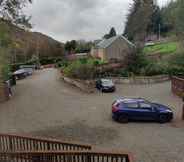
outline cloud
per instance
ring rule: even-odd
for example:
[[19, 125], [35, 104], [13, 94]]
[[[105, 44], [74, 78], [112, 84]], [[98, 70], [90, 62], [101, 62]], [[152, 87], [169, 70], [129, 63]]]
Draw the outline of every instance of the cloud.
[[[54, 0], [50, 1], [42, 0], [34, 0], [32, 5], [28, 5], [30, 6], [25, 9], [26, 14], [27, 13], [33, 16], [31, 21], [33, 25], [33, 30], [38, 31], [51, 36], [56, 39], [64, 42], [68, 40], [77, 39], [81, 39], [92, 40], [100, 38], [109, 31], [112, 26], [115, 27], [118, 33], [123, 33], [124, 28], [129, 7], [132, 2], [131, 0], [71, 0]], [[169, 0], [160, 0], [161, 4], [163, 5]]]

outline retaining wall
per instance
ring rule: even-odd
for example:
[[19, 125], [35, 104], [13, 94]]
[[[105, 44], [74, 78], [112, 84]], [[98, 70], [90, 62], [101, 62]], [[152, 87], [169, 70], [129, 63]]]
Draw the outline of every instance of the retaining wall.
[[[159, 75], [161, 76], [147, 77], [136, 77], [132, 78], [120, 77], [110, 77], [106, 79], [111, 79], [113, 80], [115, 84], [150, 84], [159, 83], [167, 81], [171, 80], [170, 79], [170, 77], [166, 75]], [[83, 81], [85, 80], [74, 79], [63, 76], [63, 73], [61, 77], [66, 83], [68, 83], [78, 88], [84, 92], [88, 93], [92, 93], [95, 92], [95, 80], [91, 80]]]
[[179, 97], [184, 97], [184, 78], [174, 77], [171, 78], [172, 84], [171, 82], [172, 86], [172, 92], [176, 95], [181, 96]]
[[126, 77], [109, 77], [109, 79], [111, 79], [117, 84], [150, 84], [159, 83], [167, 81], [171, 80], [169, 79], [171, 78], [167, 75], [157, 75], [159, 76], [145, 77], [130, 77], [132, 78]]
[[67, 83], [68, 83], [78, 88], [84, 92], [88, 93], [92, 93], [95, 92], [94, 83], [94, 81], [88, 81], [90, 80], [86, 81], [73, 79], [66, 77], [62, 76], [61, 78]]

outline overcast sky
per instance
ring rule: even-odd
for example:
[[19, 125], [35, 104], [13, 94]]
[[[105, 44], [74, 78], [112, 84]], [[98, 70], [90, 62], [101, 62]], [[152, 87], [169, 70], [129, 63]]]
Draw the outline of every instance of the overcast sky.
[[[124, 28], [126, 19], [126, 16], [128, 12], [129, 7], [132, 2], [131, 0], [48, 0], [50, 1], [42, 0], [34, 0], [32, 5], [29, 5], [25, 10], [28, 14], [32, 16], [31, 21], [33, 25], [33, 31], [41, 32], [50, 36], [57, 40], [64, 42], [68, 40], [73, 40], [71, 39], [80, 40], [78, 39], [92, 40], [101, 38], [104, 34], [108, 33], [111, 27], [113, 26], [119, 34], [123, 33]], [[158, 0], [160, 5], [164, 5], [170, 0]]]

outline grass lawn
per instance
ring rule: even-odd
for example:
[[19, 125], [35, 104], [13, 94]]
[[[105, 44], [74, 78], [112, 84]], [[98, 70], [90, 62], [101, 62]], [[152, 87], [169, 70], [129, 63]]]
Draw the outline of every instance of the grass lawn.
[[177, 51], [178, 43], [176, 42], [168, 42], [166, 43], [160, 43], [150, 46], [145, 47], [143, 51], [144, 54], [155, 54], [153, 53], [168, 54], [175, 53]]

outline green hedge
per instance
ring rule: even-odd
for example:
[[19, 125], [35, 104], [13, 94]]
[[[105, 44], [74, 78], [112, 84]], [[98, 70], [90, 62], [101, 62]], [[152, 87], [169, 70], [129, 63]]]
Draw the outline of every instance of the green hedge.
[[86, 58], [82, 58], [84, 59], [80, 59], [75, 61], [70, 62], [64, 61], [59, 63], [59, 66], [62, 67], [64, 74], [69, 77], [80, 79], [87, 80], [85, 79], [90, 79], [94, 78], [97, 73], [97, 68], [95, 68], [99, 65], [105, 63], [98, 59]]

